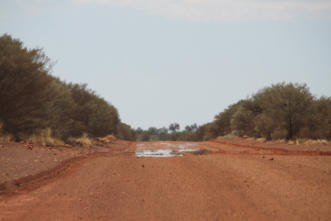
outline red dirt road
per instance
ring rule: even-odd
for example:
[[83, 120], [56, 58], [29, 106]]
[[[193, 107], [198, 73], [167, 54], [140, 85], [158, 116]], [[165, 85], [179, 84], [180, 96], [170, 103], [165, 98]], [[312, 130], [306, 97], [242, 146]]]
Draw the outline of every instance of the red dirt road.
[[[137, 147], [144, 148], [143, 143], [133, 143], [130, 147], [116, 153], [106, 153], [86, 158], [75, 162], [61, 175], [36, 189], [12, 196], [0, 195], [0, 221], [9, 221], [13, 220], [28, 221], [45, 220], [49, 221], [68, 220], [245, 220], [331, 220], [331, 156], [311, 156], [290, 154], [272, 155], [272, 150], [260, 150], [242, 147], [234, 147], [230, 145], [213, 142], [197, 143], [199, 148], [209, 149], [212, 154], [204, 155], [197, 155], [187, 154], [183, 157], [157, 158], [144, 157], [139, 159], [134, 153]], [[161, 147], [161, 143], [153, 143], [153, 148]]]

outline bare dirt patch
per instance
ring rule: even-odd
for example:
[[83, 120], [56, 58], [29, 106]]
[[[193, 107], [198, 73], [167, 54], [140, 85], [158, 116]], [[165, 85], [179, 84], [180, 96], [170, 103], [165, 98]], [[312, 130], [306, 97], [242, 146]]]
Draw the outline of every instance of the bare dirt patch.
[[129, 142], [123, 141], [117, 141], [112, 144], [104, 145], [101, 144], [89, 147], [75, 146], [66, 146], [48, 147], [36, 145], [30, 145], [22, 143], [17, 143], [1, 144], [0, 149], [0, 195], [11, 195], [34, 189], [62, 174], [78, 162], [90, 157], [90, 158], [96, 156], [101, 153], [107, 153], [111, 152], [122, 151], [129, 146]]
[[[85, 158], [77, 161], [68, 163], [69, 168], [52, 177], [52, 182], [46, 182], [37, 188], [9, 197], [0, 197], [0, 221], [69, 220], [245, 220], [331, 220], [331, 157], [315, 155], [285, 154], [279, 154], [271, 149], [257, 149], [214, 142], [199, 142], [194, 144], [209, 151], [208, 154], [200, 155], [187, 154], [182, 157], [164, 157], [160, 158], [138, 157], [134, 154], [140, 143], [119, 144], [116, 151], [90, 154]], [[161, 143], [154, 142], [152, 146], [156, 149], [164, 147]]]
[[[322, 144], [316, 145], [318, 144], [310, 145], [300, 145], [283, 143], [269, 142], [260, 142], [249, 139], [238, 138], [230, 140], [224, 139], [220, 139], [212, 140], [208, 143], [212, 143], [221, 144], [220, 148], [216, 148], [214, 152], [224, 153], [228, 153], [251, 154], [266, 154], [289, 155], [299, 155], [314, 156], [318, 155], [325, 156], [331, 156], [331, 145]], [[224, 150], [227, 146], [228, 150]]]

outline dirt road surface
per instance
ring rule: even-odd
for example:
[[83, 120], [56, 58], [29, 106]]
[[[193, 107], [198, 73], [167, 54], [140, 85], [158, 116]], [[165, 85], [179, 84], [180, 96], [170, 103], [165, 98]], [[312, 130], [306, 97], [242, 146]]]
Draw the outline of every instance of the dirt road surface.
[[[59, 175], [37, 188], [29, 188], [16, 194], [0, 195], [0, 221], [18, 220], [22, 221], [105, 220], [241, 220], [331, 220], [331, 156], [322, 156], [311, 154], [290, 154], [239, 147], [214, 142], [192, 143], [157, 142], [153, 143], [132, 143], [129, 147], [115, 153], [111, 152], [95, 155], [73, 162]], [[197, 148], [209, 150], [209, 154], [199, 155], [184, 152], [184, 156], [162, 157], [137, 157], [136, 151], [148, 150], [153, 152], [160, 149], [164, 150], [169, 148], [177, 153], [186, 148]]]

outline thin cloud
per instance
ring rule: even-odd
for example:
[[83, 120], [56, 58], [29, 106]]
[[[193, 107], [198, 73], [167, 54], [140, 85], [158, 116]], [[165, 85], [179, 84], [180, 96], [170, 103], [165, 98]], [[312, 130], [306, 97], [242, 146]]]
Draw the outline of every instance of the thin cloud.
[[95, 4], [134, 8], [145, 12], [151, 15], [159, 16], [176, 19], [182, 19], [192, 21], [234, 21], [257, 20], [286, 20], [306, 18], [331, 18], [331, 2], [328, 0], [72, 0], [77, 4]]

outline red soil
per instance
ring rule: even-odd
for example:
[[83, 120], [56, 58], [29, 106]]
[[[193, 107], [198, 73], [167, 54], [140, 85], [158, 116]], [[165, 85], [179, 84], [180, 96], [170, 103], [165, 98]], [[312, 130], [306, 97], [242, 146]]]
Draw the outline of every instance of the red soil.
[[[13, 185], [12, 189], [3, 187], [0, 197], [0, 221], [21, 220], [46, 220], [50, 221], [63, 220], [301, 220], [331, 220], [331, 158], [328, 153], [322, 153], [317, 150], [305, 151], [297, 150], [293, 152], [282, 147], [254, 146], [248, 146], [245, 142], [239, 143], [227, 143], [223, 141], [197, 142], [198, 147], [218, 154], [198, 155], [187, 154], [183, 157], [159, 158], [138, 158], [134, 153], [137, 143], [122, 142], [113, 147], [109, 147], [102, 151], [96, 151], [65, 161], [54, 167], [27, 178], [20, 178], [20, 185]], [[153, 146], [158, 147], [157, 141]]]

